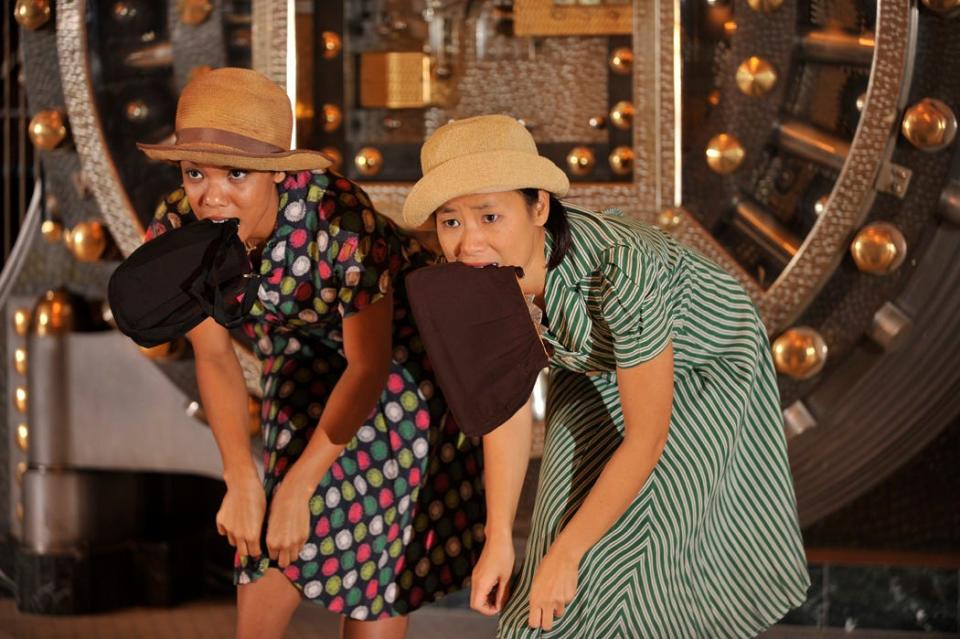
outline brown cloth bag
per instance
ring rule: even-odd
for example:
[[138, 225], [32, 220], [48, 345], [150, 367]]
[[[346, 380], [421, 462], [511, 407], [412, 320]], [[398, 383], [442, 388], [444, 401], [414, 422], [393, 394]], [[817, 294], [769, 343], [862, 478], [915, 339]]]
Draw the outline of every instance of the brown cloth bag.
[[512, 267], [470, 267], [457, 262], [419, 269], [406, 278], [408, 295], [418, 328], [447, 403], [462, 431], [472, 437], [489, 433], [516, 413], [529, 398], [539, 373], [548, 363], [546, 352], [533, 323], [517, 279], [517, 269]]

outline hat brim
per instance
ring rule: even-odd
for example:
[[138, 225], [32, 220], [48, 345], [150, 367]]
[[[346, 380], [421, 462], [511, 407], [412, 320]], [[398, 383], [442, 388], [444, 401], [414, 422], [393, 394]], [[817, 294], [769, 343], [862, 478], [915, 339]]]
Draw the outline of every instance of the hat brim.
[[137, 147], [151, 159], [177, 162], [182, 161], [191, 161], [196, 163], [242, 169], [266, 171], [293, 171], [325, 169], [332, 165], [332, 161], [320, 152], [309, 150], [295, 150], [263, 154], [246, 153], [230, 147], [207, 144], [192, 144], [170, 145], [137, 143]]
[[403, 206], [400, 223], [405, 228], [418, 228], [445, 202], [465, 195], [516, 190], [527, 188], [543, 189], [561, 198], [569, 191], [569, 179], [563, 171], [547, 158], [520, 151], [497, 151], [471, 154], [456, 157], [432, 169], [413, 186]]

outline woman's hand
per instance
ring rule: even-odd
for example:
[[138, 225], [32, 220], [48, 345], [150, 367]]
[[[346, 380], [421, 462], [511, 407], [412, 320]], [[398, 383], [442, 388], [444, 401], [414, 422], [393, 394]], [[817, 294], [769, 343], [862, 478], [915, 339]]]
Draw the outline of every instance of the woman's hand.
[[309, 502], [317, 487], [307, 481], [299, 479], [292, 468], [274, 493], [272, 500], [266, 538], [267, 550], [271, 559], [276, 560], [281, 568], [285, 568], [297, 558], [309, 536], [310, 521]]
[[259, 540], [266, 508], [266, 498], [262, 483], [255, 470], [233, 479], [227, 479], [227, 491], [216, 517], [216, 523], [219, 534], [226, 536], [231, 546], [235, 547], [240, 555], [259, 556], [261, 552]]
[[506, 537], [501, 540], [488, 538], [484, 546], [479, 559], [472, 572], [470, 604], [471, 608], [485, 615], [494, 615], [500, 612], [509, 595], [509, 584], [515, 561], [515, 553], [512, 540]]
[[528, 622], [529, 626], [547, 631], [552, 630], [554, 618], [562, 616], [566, 607], [573, 599], [577, 590], [578, 580], [579, 558], [576, 554], [566, 550], [555, 542], [540, 562], [534, 577], [529, 594], [530, 611]]

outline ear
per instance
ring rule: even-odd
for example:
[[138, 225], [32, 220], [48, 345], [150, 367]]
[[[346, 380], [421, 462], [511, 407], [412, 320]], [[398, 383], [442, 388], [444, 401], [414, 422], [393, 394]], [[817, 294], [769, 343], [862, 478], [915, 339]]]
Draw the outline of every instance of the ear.
[[534, 224], [541, 227], [545, 225], [549, 216], [550, 206], [550, 193], [541, 189], [538, 193], [538, 200], [534, 208]]
[[281, 183], [286, 177], [286, 173], [281, 171], [277, 172], [274, 172], [273, 177], [273, 182], [277, 184]]

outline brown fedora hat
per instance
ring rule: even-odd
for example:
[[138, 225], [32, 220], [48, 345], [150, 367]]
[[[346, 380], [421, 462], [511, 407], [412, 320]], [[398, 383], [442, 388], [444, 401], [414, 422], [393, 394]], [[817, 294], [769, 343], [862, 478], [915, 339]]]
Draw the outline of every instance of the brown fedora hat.
[[204, 73], [185, 85], [178, 102], [175, 127], [176, 141], [172, 144], [136, 144], [151, 159], [174, 161], [191, 161], [202, 164], [261, 171], [292, 171], [327, 168], [332, 163], [327, 157], [314, 150], [290, 150], [293, 116], [289, 98], [280, 86], [253, 70], [240, 68], [221, 68]]

